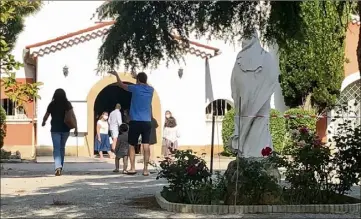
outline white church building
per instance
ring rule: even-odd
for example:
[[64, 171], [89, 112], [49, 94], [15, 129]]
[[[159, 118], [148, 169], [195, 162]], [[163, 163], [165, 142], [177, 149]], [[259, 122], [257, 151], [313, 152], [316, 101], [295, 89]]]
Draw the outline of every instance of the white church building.
[[[9, 100], [2, 95], [2, 103], [8, 114], [7, 123], [7, 135], [5, 139], [5, 148], [12, 151], [19, 150], [24, 158], [35, 154], [40, 155], [50, 155], [52, 151], [52, 142], [50, 134], [50, 120], [45, 127], [41, 127], [41, 121], [54, 92], [58, 88], [62, 88], [66, 91], [68, 99], [72, 104], [78, 120], [79, 137], [72, 136], [67, 140], [66, 155], [81, 156], [92, 156], [94, 152], [94, 137], [96, 116], [104, 111], [111, 111], [117, 102], [121, 103], [123, 109], [129, 108], [130, 100], [130, 94], [115, 86], [115, 77], [97, 71], [98, 51], [108, 30], [113, 22], [96, 22], [90, 18], [103, 2], [99, 1], [47, 1], [39, 12], [32, 16], [26, 18], [24, 31], [19, 35], [17, 43], [13, 53], [18, 60], [24, 60], [25, 67], [17, 72], [17, 80], [31, 82], [36, 81], [44, 83], [39, 92], [40, 98], [34, 103], [29, 103], [27, 111], [23, 114], [7, 108], [12, 106]], [[181, 136], [179, 143], [180, 149], [191, 149], [195, 151], [208, 154], [210, 150], [211, 138], [211, 115], [216, 109], [215, 148], [215, 154], [223, 150], [223, 144], [221, 136], [221, 124], [223, 116], [234, 105], [231, 96], [230, 79], [236, 56], [241, 49], [239, 45], [227, 44], [222, 41], [199, 39], [190, 39], [188, 54], [184, 57], [185, 63], [170, 63], [167, 67], [164, 62], [154, 69], [144, 69], [148, 76], [149, 83], [155, 88], [152, 106], [154, 122], [156, 130], [157, 142], [152, 146], [154, 155], [160, 155], [165, 110], [170, 110], [177, 121]], [[286, 110], [279, 86], [271, 99], [271, 107], [282, 111]], [[128, 83], [135, 83], [133, 76], [129, 73], [119, 70], [120, 78]], [[277, 61], [276, 53], [273, 49], [270, 53], [274, 55]], [[208, 58], [209, 68], [205, 66]]]

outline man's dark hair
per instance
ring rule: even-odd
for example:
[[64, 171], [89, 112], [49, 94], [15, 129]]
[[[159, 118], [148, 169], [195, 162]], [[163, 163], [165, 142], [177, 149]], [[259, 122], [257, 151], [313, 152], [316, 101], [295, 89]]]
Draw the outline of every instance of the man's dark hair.
[[147, 77], [146, 73], [142, 72], [141, 72], [137, 74], [137, 80], [141, 83], [146, 84], [147, 82]]

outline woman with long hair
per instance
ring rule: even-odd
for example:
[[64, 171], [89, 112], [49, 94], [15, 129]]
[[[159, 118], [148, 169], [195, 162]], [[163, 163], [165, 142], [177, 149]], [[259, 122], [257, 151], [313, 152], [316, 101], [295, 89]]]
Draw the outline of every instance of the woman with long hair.
[[51, 134], [53, 145], [53, 154], [55, 166], [55, 176], [61, 176], [64, 164], [65, 148], [66, 142], [70, 134], [70, 127], [65, 123], [65, 119], [66, 113], [70, 113], [73, 115], [75, 122], [75, 128], [74, 133], [76, 137], [78, 133], [76, 124], [76, 120], [71, 103], [67, 99], [65, 91], [60, 88], [55, 91], [52, 100], [48, 106], [45, 114], [43, 118], [42, 126], [44, 127], [49, 116], [51, 115]]
[[180, 136], [177, 126], [176, 119], [173, 117], [169, 117], [166, 121], [165, 126], [163, 132], [162, 150], [162, 154], [165, 158], [166, 157], [175, 153], [178, 147], [178, 139]]
[[97, 151], [98, 151], [100, 158], [103, 159], [103, 151], [107, 151], [110, 158], [113, 158], [111, 150], [111, 147], [109, 137], [109, 125], [107, 119], [108, 121], [108, 113], [104, 111], [97, 122], [97, 129], [95, 140], [95, 145], [94, 150]]

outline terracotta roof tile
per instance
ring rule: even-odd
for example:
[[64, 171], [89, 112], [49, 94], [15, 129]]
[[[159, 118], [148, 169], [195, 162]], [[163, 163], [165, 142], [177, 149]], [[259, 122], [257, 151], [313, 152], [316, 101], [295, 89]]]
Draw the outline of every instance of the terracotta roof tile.
[[[41, 46], [41, 48], [31, 52], [32, 57], [40, 57], [63, 50], [70, 47], [101, 37], [107, 34], [110, 27], [114, 22], [110, 21], [108, 22], [101, 22], [93, 26], [84, 29], [51, 39], [41, 42], [24, 47], [28, 50], [36, 48]], [[211, 58], [220, 54], [220, 50], [217, 48], [202, 44], [193, 41], [189, 41], [189, 47], [184, 49], [189, 53], [193, 54], [199, 57], [204, 58]], [[182, 39], [178, 36], [173, 36], [177, 39]]]

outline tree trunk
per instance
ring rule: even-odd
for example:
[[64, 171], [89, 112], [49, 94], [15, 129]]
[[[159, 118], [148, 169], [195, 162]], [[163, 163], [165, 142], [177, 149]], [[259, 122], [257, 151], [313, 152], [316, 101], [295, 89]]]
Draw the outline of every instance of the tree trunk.
[[[361, 25], [358, 27], [360, 28], [359, 33], [359, 37], [357, 49], [357, 56], [359, 71], [360, 77], [361, 75]], [[361, 1], [358, 1], [358, 15], [361, 16]]]
[[310, 93], [306, 98], [304, 101], [302, 109], [303, 108], [305, 110], [312, 110], [313, 106], [312, 108], [312, 104], [311, 100], [312, 94]]

